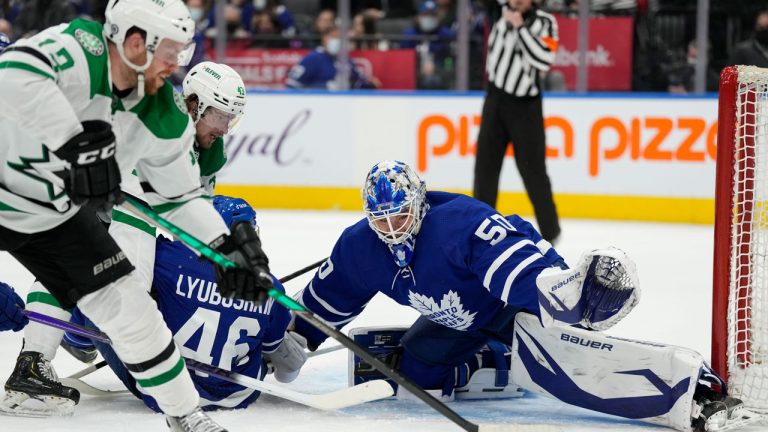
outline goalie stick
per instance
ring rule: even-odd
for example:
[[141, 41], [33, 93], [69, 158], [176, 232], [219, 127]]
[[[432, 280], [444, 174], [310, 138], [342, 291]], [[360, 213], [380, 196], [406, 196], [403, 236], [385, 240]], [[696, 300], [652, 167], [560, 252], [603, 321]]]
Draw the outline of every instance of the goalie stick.
[[[347, 336], [321, 319], [302, 305], [279, 290], [273, 288], [269, 290], [268, 295], [306, 321], [326, 335], [338, 341], [386, 376], [450, 420], [468, 432], [477, 432], [481, 430], [480, 426], [465, 419], [442, 402], [427, 392], [396, 370], [388, 366], [374, 356]], [[138, 217], [154, 226], [158, 226], [170, 232], [178, 239], [197, 251], [202, 255], [219, 265], [226, 268], [233, 268], [237, 265], [206, 244], [165, 219], [153, 210], [128, 196], [123, 205]]]

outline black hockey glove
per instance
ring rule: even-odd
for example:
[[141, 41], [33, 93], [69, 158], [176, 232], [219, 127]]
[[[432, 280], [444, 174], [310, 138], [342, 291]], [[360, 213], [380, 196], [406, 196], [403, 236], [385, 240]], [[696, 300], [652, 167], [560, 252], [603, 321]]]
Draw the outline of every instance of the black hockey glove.
[[215, 264], [215, 270], [217, 282], [220, 293], [223, 297], [252, 301], [259, 305], [268, 298], [267, 292], [273, 287], [273, 282], [269, 272], [268, 259], [261, 247], [260, 239], [251, 224], [245, 221], [240, 221], [232, 224], [230, 236], [221, 236], [210, 245], [236, 264], [238, 268], [225, 268]]
[[71, 167], [63, 173], [66, 192], [72, 202], [77, 205], [83, 205], [100, 211], [110, 211], [113, 206], [122, 202], [124, 197], [120, 190], [120, 184], [121, 178], [119, 168], [115, 158], [116, 143], [115, 136], [109, 123], [98, 120], [82, 122], [83, 131], [70, 139], [60, 148], [54, 152], [59, 158], [68, 161]]

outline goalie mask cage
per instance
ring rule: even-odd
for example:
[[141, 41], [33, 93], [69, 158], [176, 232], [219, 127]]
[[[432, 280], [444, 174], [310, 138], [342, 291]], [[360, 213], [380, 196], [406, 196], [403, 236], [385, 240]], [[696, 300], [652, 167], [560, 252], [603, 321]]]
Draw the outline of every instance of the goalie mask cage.
[[726, 380], [731, 394], [744, 400], [746, 406], [762, 413], [768, 413], [768, 70], [750, 66], [735, 66], [724, 69], [721, 75], [719, 95], [715, 216], [714, 266], [712, 339], [712, 367]]

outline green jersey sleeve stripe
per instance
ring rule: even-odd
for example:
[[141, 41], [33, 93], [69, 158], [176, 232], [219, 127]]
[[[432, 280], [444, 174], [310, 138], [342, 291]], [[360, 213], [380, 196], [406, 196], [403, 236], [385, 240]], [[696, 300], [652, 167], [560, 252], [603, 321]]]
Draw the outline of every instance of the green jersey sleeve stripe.
[[0, 69], [19, 69], [28, 71], [42, 76], [51, 80], [56, 81], [56, 78], [52, 75], [29, 64], [17, 61], [4, 61], [0, 63]]

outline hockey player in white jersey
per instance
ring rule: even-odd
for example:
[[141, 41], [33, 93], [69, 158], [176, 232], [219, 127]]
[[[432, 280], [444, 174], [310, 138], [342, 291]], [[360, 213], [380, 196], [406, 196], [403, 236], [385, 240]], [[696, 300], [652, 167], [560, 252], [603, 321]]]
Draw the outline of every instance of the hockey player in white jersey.
[[[194, 154], [201, 173], [200, 180], [208, 194], [212, 194], [216, 174], [226, 162], [222, 137], [232, 131], [242, 117], [246, 102], [243, 82], [238, 73], [225, 65], [211, 62], [201, 62], [189, 71], [184, 80], [184, 103], [194, 122], [194, 128], [187, 127], [177, 138], [182, 142], [194, 139]], [[120, 206], [116, 206], [109, 217], [101, 217], [111, 221], [109, 232], [134, 266], [134, 277], [140, 277], [143, 285], [149, 290], [153, 283], [153, 271], [155, 255], [155, 229]], [[91, 362], [97, 355], [96, 349], [91, 345], [80, 347], [70, 344], [66, 337], [62, 338], [63, 331], [33, 322], [25, 328], [25, 341], [44, 353], [48, 360], [53, 360], [56, 353], [55, 349], [59, 344], [72, 355], [84, 362]], [[40, 282], [35, 282], [29, 292], [29, 309], [63, 320], [69, 320], [70, 312], [58, 306]], [[145, 201], [143, 188], [139, 183], [137, 174], [134, 172], [121, 183], [122, 192]], [[120, 101], [129, 110], [139, 102], [135, 91]], [[161, 90], [170, 97], [172, 90], [169, 82], [165, 82]], [[152, 136], [139, 136], [133, 140], [153, 140]], [[146, 128], [138, 127], [134, 133], [139, 134]]]
[[[309, 309], [339, 329], [355, 319], [376, 293], [383, 293], [403, 305], [411, 306], [423, 315], [403, 333], [385, 329], [350, 332], [359, 342], [378, 351], [378, 355], [421, 387], [447, 399], [502, 393], [515, 394], [518, 386], [587, 409], [660, 424], [683, 431], [717, 431], [745, 423], [748, 416], [740, 400], [727, 396], [724, 383], [710, 370], [699, 353], [679, 347], [611, 337], [601, 333], [623, 318], [639, 300], [639, 287], [634, 263], [622, 252], [613, 248], [591, 251], [571, 268], [531, 225], [516, 215], [504, 217], [483, 203], [463, 195], [426, 191], [426, 186], [411, 168], [401, 162], [385, 161], [374, 166], [368, 174], [362, 192], [366, 218], [344, 230], [330, 256], [298, 298]], [[307, 338], [309, 349], [315, 349], [327, 337], [297, 316], [294, 329]], [[358, 360], [352, 369], [354, 383], [371, 378], [376, 372]], [[477, 383], [475, 375], [487, 378]], [[389, 351], [376, 348], [388, 344]], [[400, 337], [400, 344], [390, 342]]]
[[[134, 170], [147, 202], [172, 221], [237, 262], [238, 270], [215, 269], [221, 295], [259, 301], [271, 285], [266, 259], [255, 231], [247, 223], [234, 226], [231, 234], [204, 195], [199, 179], [200, 172], [192, 150], [194, 130], [180, 100], [163, 79], [175, 70], [191, 39], [194, 25], [185, 6], [178, 0], [111, 0], [106, 8], [106, 25], [80, 20], [47, 29], [29, 39], [22, 39], [0, 55], [0, 107], [5, 115], [0, 120], [0, 161], [0, 249], [10, 251], [51, 293], [35, 299], [65, 308], [76, 305], [113, 340], [114, 349], [144, 392], [155, 397], [173, 431], [223, 430], [198, 409], [199, 400], [169, 331], [129, 260], [95, 216], [93, 209], [107, 210], [122, 199], [119, 180], [129, 178]], [[12, 413], [36, 414], [22, 407], [30, 397], [46, 402], [49, 407], [67, 413], [78, 400], [77, 392], [60, 385], [44, 352], [51, 346], [27, 342], [7, 383], [3, 407]], [[191, 139], [179, 139], [186, 133]]]
[[229, 66], [206, 61], [198, 64], [187, 73], [183, 82], [182, 93], [190, 115], [195, 123], [196, 135], [194, 149], [199, 162], [203, 186], [209, 195], [213, 195], [215, 185], [216, 173], [221, 170], [226, 162], [223, 137], [232, 133], [240, 122], [244, 113], [246, 101], [245, 86], [239, 74]]

